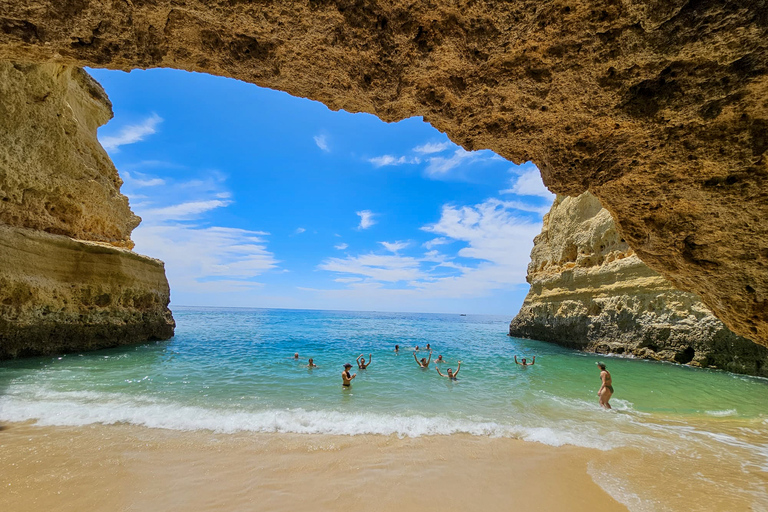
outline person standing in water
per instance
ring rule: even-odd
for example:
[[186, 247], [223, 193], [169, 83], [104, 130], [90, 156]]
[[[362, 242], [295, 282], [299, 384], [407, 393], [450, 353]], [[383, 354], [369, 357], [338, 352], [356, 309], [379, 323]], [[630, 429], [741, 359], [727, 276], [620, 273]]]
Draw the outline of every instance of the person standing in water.
[[600, 406], [606, 409], [611, 409], [609, 401], [614, 391], [611, 374], [606, 369], [606, 365], [600, 361], [596, 363], [600, 370], [601, 386], [597, 394], [599, 397], [599, 402]]
[[514, 359], [515, 363], [524, 367], [526, 366], [530, 366], [535, 364], [535, 357], [537, 356], [533, 356], [533, 359], [531, 363], [527, 363], [527, 359], [526, 358], [522, 358], [522, 362], [518, 362], [517, 360], [517, 356], [514, 356]]
[[395, 345], [395, 350], [394, 348], [395, 355], [399, 355], [399, 345]]
[[347, 362], [344, 366], [344, 370], [342, 373], [342, 382], [343, 380], [342, 387], [351, 387], [351, 380], [355, 378], [357, 374], [350, 374], [349, 370], [353, 366]]
[[447, 361], [445, 360], [444, 360], [442, 355], [439, 355], [435, 362], [437, 363], [435, 364], [444, 363]]
[[458, 367], [455, 373], [453, 373], [451, 368], [447, 368], [447, 375], [444, 375], [440, 372], [439, 367], [435, 366], [437, 371], [440, 376], [449, 378], [451, 380], [457, 380], [457, 378], [456, 377], [460, 370], [461, 365], [461, 361], [458, 361]]
[[299, 358], [299, 356], [298, 352], [294, 354], [293, 359], [298, 360]]
[[431, 360], [431, 356], [432, 354], [430, 351], [429, 358], [429, 359], [422, 357], [420, 361], [416, 356], [416, 352], [413, 352], [413, 356], [418, 365], [423, 369], [428, 369]]
[[427, 351], [431, 351], [431, 347], [429, 343], [426, 344], [426, 349]]
[[369, 359], [367, 365], [366, 363], [362, 353], [356, 360], [358, 365], [359, 370], [360, 369], [365, 369], [370, 365], [372, 358], [372, 354], [369, 354]]
[[318, 366], [313, 362], [313, 358], [309, 358], [307, 368], [314, 368]]

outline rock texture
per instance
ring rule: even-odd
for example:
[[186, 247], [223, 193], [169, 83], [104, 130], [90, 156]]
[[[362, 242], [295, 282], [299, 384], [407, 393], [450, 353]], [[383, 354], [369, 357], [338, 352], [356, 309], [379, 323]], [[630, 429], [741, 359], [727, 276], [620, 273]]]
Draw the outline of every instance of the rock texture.
[[169, 309], [169, 289], [162, 263], [121, 248], [131, 248], [130, 232], [141, 220], [130, 211], [127, 198], [118, 192], [122, 183], [115, 168], [96, 138], [96, 129], [112, 117], [111, 105], [101, 87], [81, 69], [57, 64], [23, 64], [0, 61], [0, 359], [110, 347], [155, 339], [167, 339], [173, 335], [174, 322]]
[[620, 235], [610, 214], [593, 195], [588, 192], [575, 198], [559, 196], [546, 216], [541, 234], [536, 237], [527, 276], [531, 288], [520, 311], [510, 325], [510, 335], [553, 342], [572, 348], [594, 352], [623, 354], [700, 366], [720, 368], [739, 373], [768, 376], [768, 349], [739, 336], [728, 330], [694, 294], [677, 290], [663, 277], [643, 263]]
[[36, 65], [0, 62], [0, 223], [39, 230], [85, 240], [106, 242], [116, 246], [133, 248], [129, 235], [141, 220], [130, 211], [127, 198], [119, 192], [122, 181], [107, 154], [97, 140], [97, 128], [112, 118], [111, 104], [101, 86], [82, 69], [54, 64]]
[[51, 62], [118, 69], [169, 67], [228, 76], [320, 101], [334, 109], [370, 112], [389, 122], [418, 114], [467, 149], [489, 148], [514, 162], [535, 161], [552, 191], [575, 196], [589, 189], [614, 216], [620, 232], [638, 256], [679, 288], [696, 293], [733, 331], [768, 346], [768, 170], [765, 157], [768, 143], [768, 9], [764, 0], [704, 1], [674, 0], [465, 0], [414, 2], [399, 0], [311, 0], [304, 2], [200, 0], [113, 1], [83, 0], [4, 0], [0, 5], [0, 59]]
[[169, 290], [162, 262], [108, 245], [81, 241], [33, 230], [0, 225], [0, 317], [0, 359], [106, 348], [140, 341], [169, 339], [173, 334], [174, 321], [168, 308]]

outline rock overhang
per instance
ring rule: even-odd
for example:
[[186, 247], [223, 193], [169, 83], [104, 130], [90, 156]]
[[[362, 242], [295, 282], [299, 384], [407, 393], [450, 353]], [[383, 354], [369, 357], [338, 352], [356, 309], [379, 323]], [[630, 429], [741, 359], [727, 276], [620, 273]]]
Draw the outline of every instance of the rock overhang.
[[764, 155], [768, 145], [768, 10], [761, 1], [713, 2], [565, 1], [457, 2], [341, 1], [277, 2], [185, 1], [127, 2], [6, 1], [0, 8], [0, 58], [119, 69], [169, 67], [228, 76], [323, 102], [333, 109], [373, 113], [388, 122], [419, 115], [466, 149], [490, 149], [514, 162], [536, 162], [549, 189], [574, 196], [590, 189], [613, 215], [623, 236], [642, 260], [682, 289], [694, 292], [734, 331], [764, 345], [768, 342], [768, 174]]

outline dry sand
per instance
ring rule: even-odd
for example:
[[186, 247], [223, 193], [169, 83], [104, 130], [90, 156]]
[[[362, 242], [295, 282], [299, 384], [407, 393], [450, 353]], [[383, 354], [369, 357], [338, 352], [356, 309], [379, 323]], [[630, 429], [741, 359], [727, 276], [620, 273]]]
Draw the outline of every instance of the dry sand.
[[133, 426], [39, 427], [27, 424], [11, 424], [0, 432], [0, 512], [42, 511], [337, 511], [344, 509], [403, 512], [436, 510], [447, 511], [627, 511], [591, 480], [586, 465], [600, 452], [576, 447], [553, 447], [510, 439], [458, 435], [399, 439], [393, 436], [341, 436], [281, 434], [221, 434], [157, 430]]

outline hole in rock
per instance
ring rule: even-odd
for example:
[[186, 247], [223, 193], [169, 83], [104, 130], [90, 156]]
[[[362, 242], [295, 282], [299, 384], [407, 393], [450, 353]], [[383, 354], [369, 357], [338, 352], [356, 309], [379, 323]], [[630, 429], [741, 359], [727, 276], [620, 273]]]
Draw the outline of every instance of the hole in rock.
[[544, 186], [534, 164], [516, 165], [488, 151], [467, 152], [418, 117], [388, 124], [371, 115], [331, 111], [322, 104], [226, 78], [160, 69], [127, 73], [99, 70], [88, 71], [103, 85], [113, 104], [115, 118], [99, 130], [99, 138], [120, 172], [132, 210], [144, 220], [132, 233], [136, 251], [165, 261], [173, 305], [240, 306], [295, 308], [510, 314], [517, 311], [527, 291], [526, 274], [531, 248], [554, 197]]

